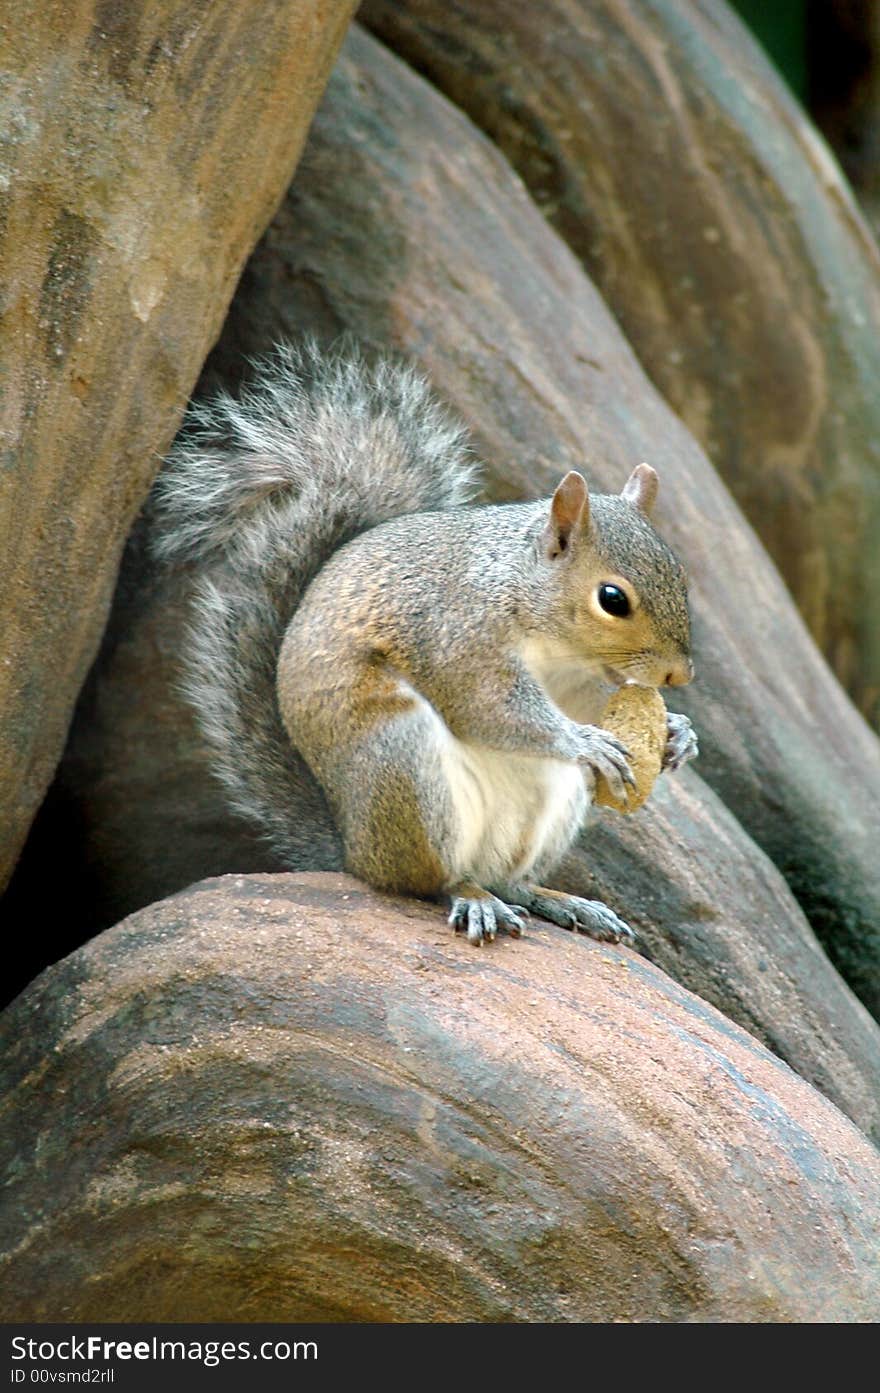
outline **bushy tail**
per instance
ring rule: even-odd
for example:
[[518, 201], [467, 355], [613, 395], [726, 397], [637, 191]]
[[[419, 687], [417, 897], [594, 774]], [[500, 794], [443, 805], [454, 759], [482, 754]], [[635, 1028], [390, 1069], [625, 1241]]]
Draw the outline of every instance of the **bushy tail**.
[[300, 347], [282, 345], [257, 366], [256, 378], [237, 400], [224, 393], [207, 403], [193, 406], [155, 487], [152, 502], [152, 552], [163, 564], [193, 564], [192, 620], [184, 654], [184, 690], [213, 752], [213, 766], [235, 809], [264, 832], [284, 864], [295, 867], [314, 863], [303, 852], [311, 801], [319, 797], [285, 733], [276, 702], [276, 666], [283, 635], [307, 585], [330, 555], [347, 540], [379, 523], [407, 513], [458, 507], [471, 496], [473, 470], [462, 428], [433, 397], [424, 379], [410, 367], [387, 360], [369, 363], [350, 348], [325, 354], [310, 343]]

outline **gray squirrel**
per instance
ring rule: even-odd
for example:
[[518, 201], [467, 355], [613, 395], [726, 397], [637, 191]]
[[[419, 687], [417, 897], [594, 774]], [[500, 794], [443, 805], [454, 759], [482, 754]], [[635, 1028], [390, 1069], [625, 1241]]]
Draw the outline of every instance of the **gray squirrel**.
[[[653, 687], [687, 683], [692, 676], [685, 571], [649, 523], [658, 477], [646, 463], [636, 466], [619, 496], [591, 495], [580, 473], [567, 473], [550, 500], [474, 506], [474, 469], [464, 432], [411, 366], [386, 359], [368, 361], [352, 347], [323, 352], [311, 344], [277, 346], [236, 401], [226, 393], [193, 408], [153, 492], [153, 551], [165, 565], [192, 566], [192, 613], [184, 661], [186, 690], [233, 808], [262, 829], [282, 863], [292, 869], [334, 868], [337, 854], [309, 836], [310, 808], [323, 793], [341, 842], [344, 867], [379, 889], [449, 902], [449, 922], [475, 944], [493, 940], [500, 929], [519, 936], [528, 912], [603, 940], [633, 940], [632, 930], [604, 904], [549, 890], [541, 884], [581, 830], [599, 774], [622, 799], [633, 779], [624, 746], [594, 722], [610, 689], [630, 678]], [[698, 751], [688, 718], [669, 714], [664, 769], [676, 769]]]

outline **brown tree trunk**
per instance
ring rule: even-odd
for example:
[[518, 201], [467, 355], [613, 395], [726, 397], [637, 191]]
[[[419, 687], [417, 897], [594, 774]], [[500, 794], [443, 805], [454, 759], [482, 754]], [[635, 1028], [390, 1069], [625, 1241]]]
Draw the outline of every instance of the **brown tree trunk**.
[[314, 109], [353, 7], [353, 0], [244, 0], [139, 0], [120, 6], [89, 0], [46, 6], [15, 0], [4, 11], [3, 217], [0, 234], [5, 300], [0, 355], [0, 628], [0, 889], [5, 882], [59, 757], [76, 697], [101, 636], [123, 542], [222, 320], [244, 260], [271, 216], [292, 174]]
[[880, 1157], [842, 1114], [747, 1035], [624, 948], [594, 944], [548, 926], [481, 951], [452, 936], [434, 909], [378, 897], [347, 877], [309, 876], [224, 877], [141, 912], [43, 975], [0, 1021], [4, 1126], [0, 1135], [0, 1174], [5, 1198], [0, 1244], [5, 1319], [23, 1321], [869, 1321], [880, 1316]]

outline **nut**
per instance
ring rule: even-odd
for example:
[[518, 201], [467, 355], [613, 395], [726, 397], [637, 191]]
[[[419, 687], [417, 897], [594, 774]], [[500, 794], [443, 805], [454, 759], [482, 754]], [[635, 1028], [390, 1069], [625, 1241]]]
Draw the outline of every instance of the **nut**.
[[667, 711], [662, 697], [656, 689], [634, 683], [627, 683], [617, 690], [606, 703], [599, 725], [617, 737], [631, 753], [630, 765], [637, 785], [628, 789], [629, 801], [624, 804], [615, 798], [603, 776], [597, 775], [594, 803], [624, 812], [633, 812], [642, 806], [652, 791], [654, 783], [660, 772], [667, 738]]

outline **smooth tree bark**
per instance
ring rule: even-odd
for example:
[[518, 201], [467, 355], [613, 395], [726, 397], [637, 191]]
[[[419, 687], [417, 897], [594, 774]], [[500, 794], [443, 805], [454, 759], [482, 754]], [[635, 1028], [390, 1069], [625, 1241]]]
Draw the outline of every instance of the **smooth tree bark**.
[[353, 0], [259, 0], [134, 0], [122, 6], [89, 0], [42, 6], [13, 0], [4, 10], [0, 250], [4, 271], [4, 316], [0, 347], [0, 629], [0, 888], [5, 884], [61, 752], [75, 700], [102, 634], [124, 539], [175, 428], [207, 352], [218, 332], [242, 266], [288, 184], [319, 96], [353, 8]]
[[7, 1320], [472, 1321], [865, 1321], [880, 1316], [880, 1157], [835, 1108], [741, 1030], [625, 948], [595, 944], [550, 927], [479, 950], [450, 935], [431, 909], [374, 895], [346, 876], [225, 876], [144, 910], [48, 971], [4, 1014], [0, 1035], [5, 1122], [0, 1141], [5, 1200], [0, 1223], [0, 1262]]

